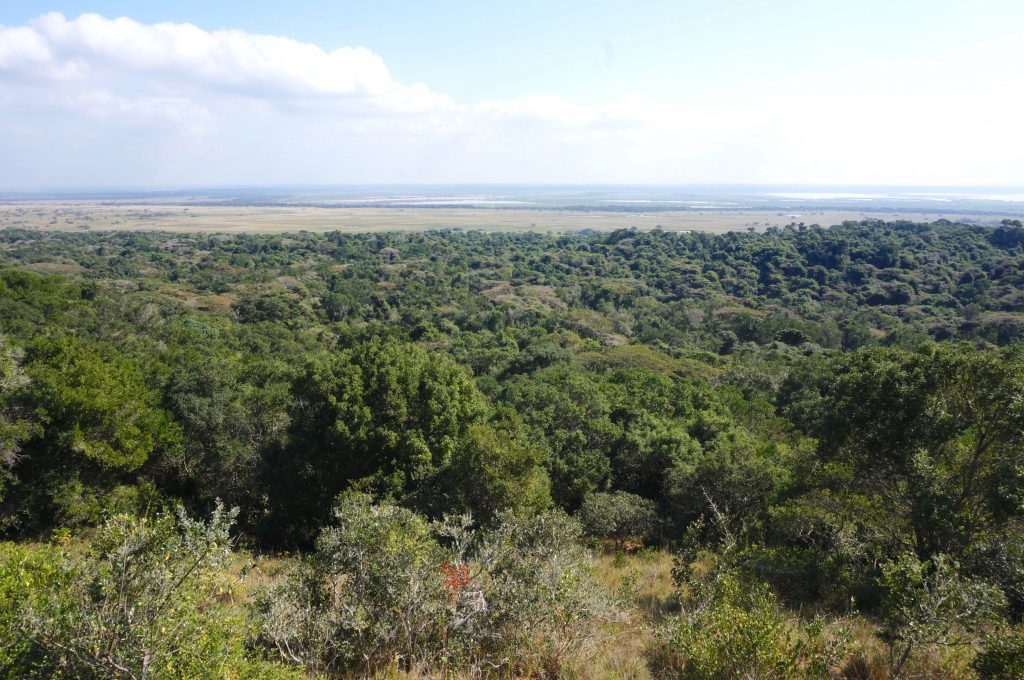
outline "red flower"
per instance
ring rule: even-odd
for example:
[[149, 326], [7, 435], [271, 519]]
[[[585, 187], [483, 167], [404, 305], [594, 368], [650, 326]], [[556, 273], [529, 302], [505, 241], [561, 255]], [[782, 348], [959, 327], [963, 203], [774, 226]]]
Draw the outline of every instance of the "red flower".
[[444, 585], [449, 601], [454, 601], [461, 591], [467, 587], [471, 581], [468, 564], [454, 564], [446, 560], [441, 566], [440, 570], [444, 580]]

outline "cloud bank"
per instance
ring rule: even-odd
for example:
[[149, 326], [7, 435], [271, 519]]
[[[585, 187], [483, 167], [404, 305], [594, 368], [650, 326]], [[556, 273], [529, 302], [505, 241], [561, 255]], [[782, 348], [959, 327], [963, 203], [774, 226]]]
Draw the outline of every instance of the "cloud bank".
[[600, 182], [1019, 183], [1024, 134], [1017, 120], [1024, 95], [1024, 74], [1015, 45], [964, 46], [933, 60], [856, 64], [837, 74], [782, 74], [770, 82], [692, 92], [624, 92], [602, 101], [574, 102], [552, 93], [527, 92], [506, 100], [457, 101], [423, 83], [397, 83], [381, 56], [364, 47], [323, 48], [284, 37], [233, 30], [207, 31], [189, 24], [151, 24], [88, 13], [74, 19], [50, 12], [22, 26], [0, 28], [0, 186], [11, 188], [54, 186], [192, 186], [196, 185], [357, 182]]

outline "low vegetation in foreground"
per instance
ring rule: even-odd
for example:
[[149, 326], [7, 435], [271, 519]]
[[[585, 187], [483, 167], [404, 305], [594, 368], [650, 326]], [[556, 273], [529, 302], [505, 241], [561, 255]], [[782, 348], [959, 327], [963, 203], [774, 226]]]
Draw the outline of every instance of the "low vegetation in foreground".
[[1024, 678], [1024, 226], [1009, 220], [1000, 227], [872, 222], [718, 235], [627, 231], [569, 236], [462, 233], [252, 236], [0, 232], [0, 534], [0, 678], [171, 678], [449, 677], [456, 678]]

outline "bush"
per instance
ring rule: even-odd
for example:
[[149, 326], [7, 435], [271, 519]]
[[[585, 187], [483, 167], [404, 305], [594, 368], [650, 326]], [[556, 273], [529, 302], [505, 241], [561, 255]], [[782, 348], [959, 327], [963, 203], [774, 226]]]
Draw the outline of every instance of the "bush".
[[906, 554], [883, 565], [880, 585], [884, 592], [881, 615], [882, 625], [879, 635], [889, 646], [893, 674], [897, 677], [913, 653], [926, 645], [944, 647], [969, 645], [976, 642], [986, 624], [996, 621], [1006, 599], [998, 588], [986, 582], [961, 576], [957, 563], [942, 554], [932, 560], [923, 562], [913, 555]]
[[763, 583], [748, 587], [734, 574], [725, 571], [701, 580], [690, 580], [681, 615], [670, 622], [660, 633], [660, 641], [651, 654], [652, 667], [658, 677], [700, 680], [755, 678], [792, 679], [827, 678], [844, 658], [849, 630], [841, 625], [835, 630], [826, 632], [823, 620], [816, 620], [804, 626], [788, 623], [774, 596]]
[[410, 511], [390, 505], [375, 505], [367, 494], [345, 494], [336, 510], [339, 526], [323, 531], [315, 552], [300, 567], [260, 598], [255, 608], [262, 625], [262, 639], [286, 660], [320, 673], [381, 673], [397, 669], [431, 674], [458, 670], [526, 675], [556, 674], [562, 663], [594, 635], [597, 618], [605, 607], [591, 576], [589, 562], [579, 543], [579, 526], [564, 514], [553, 513], [524, 518], [505, 513], [490, 532], [472, 532], [468, 516], [431, 524]]
[[1014, 522], [1004, 531], [987, 536], [970, 547], [964, 561], [964, 571], [972, 576], [982, 579], [999, 587], [1007, 598], [1007, 613], [1011, 619], [1017, 622], [1024, 620], [1024, 527], [1018, 522]]
[[16, 677], [117, 678], [183, 678], [208, 677], [213, 669], [219, 676], [258, 677], [276, 670], [247, 655], [245, 644], [250, 627], [242, 613], [225, 605], [228, 585], [221, 570], [231, 550], [227, 532], [236, 512], [217, 507], [208, 523], [191, 520], [182, 513], [148, 519], [121, 515], [113, 517], [101, 529], [84, 554], [78, 555], [68, 548], [27, 548], [7, 546], [0, 555], [0, 653]]
[[655, 502], [636, 495], [620, 491], [613, 493], [592, 493], [587, 496], [577, 514], [578, 518], [587, 534], [604, 538], [614, 539], [617, 548], [621, 549], [626, 539], [631, 538], [643, 539], [654, 532], [658, 519]]
[[432, 662], [439, 649], [447, 616], [442, 573], [443, 554], [426, 521], [406, 509], [387, 505], [373, 505], [368, 495], [351, 493], [343, 497], [335, 510], [338, 526], [326, 529], [318, 539], [316, 552], [285, 582], [259, 599], [256, 610], [263, 625], [263, 637], [286, 659], [323, 673], [359, 668], [370, 673], [388, 668], [396, 658], [403, 658], [406, 669]]
[[972, 665], [982, 680], [999, 680], [1024, 677], [1024, 633], [1019, 629], [997, 636], [988, 642], [974, 660]]
[[33, 594], [42, 590], [57, 589], [65, 586], [64, 572], [60, 567], [61, 553], [58, 549], [48, 546], [31, 546], [2, 543], [0, 547], [0, 670], [0, 677], [13, 678], [20, 676], [32, 677], [35, 669], [45, 663], [45, 655], [23, 631], [24, 620], [23, 609], [33, 598]]
[[486, 649], [491, 659], [509, 659], [513, 671], [520, 675], [557, 677], [564, 662], [595, 638], [599, 620], [617, 617], [617, 613], [595, 581], [589, 556], [580, 544], [580, 528], [577, 522], [560, 511], [528, 517], [505, 514], [495, 529], [484, 536], [475, 558], [480, 567], [480, 592], [487, 604], [486, 619], [482, 622]]

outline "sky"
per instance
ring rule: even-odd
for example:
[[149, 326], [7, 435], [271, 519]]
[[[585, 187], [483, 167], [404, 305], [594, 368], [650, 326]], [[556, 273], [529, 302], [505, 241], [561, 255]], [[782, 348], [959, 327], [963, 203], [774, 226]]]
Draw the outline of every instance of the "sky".
[[860, 0], [577, 1], [399, 2], [392, 0], [328, 1], [24, 2], [5, 0], [0, 5], [0, 188], [159, 188], [360, 183], [715, 183], [1023, 186], [1024, 171], [1024, 3], [1019, 0]]

